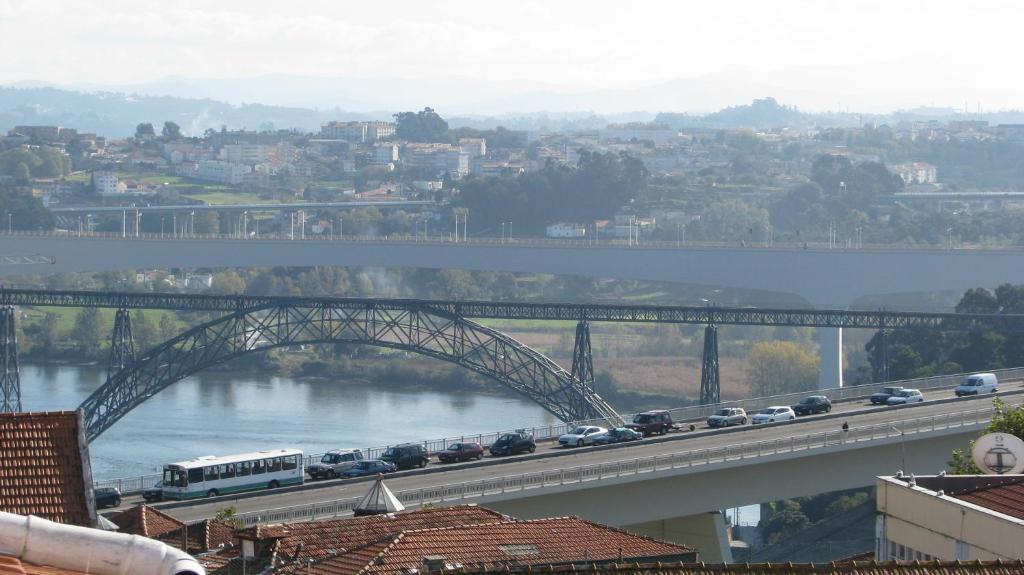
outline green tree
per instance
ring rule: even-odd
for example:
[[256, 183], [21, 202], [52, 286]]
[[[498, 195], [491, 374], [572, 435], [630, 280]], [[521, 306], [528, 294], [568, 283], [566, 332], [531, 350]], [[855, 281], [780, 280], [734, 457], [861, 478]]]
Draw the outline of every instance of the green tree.
[[101, 349], [105, 331], [102, 324], [99, 310], [95, 308], [83, 308], [76, 316], [71, 336], [77, 347], [86, 357], [97, 358], [101, 357]]
[[182, 134], [179, 125], [172, 121], [166, 121], [163, 126], [161, 134], [163, 138], [169, 140], [176, 140], [181, 138]]
[[[993, 399], [994, 407], [994, 413], [987, 428], [981, 435], [992, 433], [1001, 433], [1015, 436], [1024, 439], [1024, 406], [1013, 407], [1008, 405], [999, 398]], [[951, 461], [949, 463], [950, 473], [959, 475], [982, 474], [981, 470], [976, 466], [970, 456], [970, 452], [975, 442], [972, 440], [967, 450], [958, 449], [953, 452]]]
[[155, 137], [155, 131], [153, 125], [150, 123], [141, 123], [136, 126], [135, 134], [135, 138], [137, 141], [151, 138]]
[[132, 313], [132, 326], [134, 342], [136, 347], [136, 351], [140, 352], [148, 349], [157, 343], [157, 334], [149, 317], [141, 310]]
[[762, 520], [760, 527], [765, 540], [769, 544], [775, 544], [807, 528], [810, 524], [808, 517], [798, 509], [787, 509], [774, 514], [766, 520]]
[[240, 294], [245, 292], [246, 285], [244, 281], [238, 273], [229, 269], [228, 271], [218, 272], [213, 275], [212, 291], [223, 294]]
[[158, 337], [161, 342], [169, 340], [177, 336], [181, 330], [178, 327], [170, 313], [166, 313], [161, 316], [158, 327]]
[[766, 396], [803, 391], [813, 389], [818, 380], [819, 360], [815, 355], [791, 342], [781, 341], [765, 341], [754, 344], [747, 356], [747, 364], [748, 382], [753, 393], [757, 396]]
[[413, 142], [443, 142], [447, 140], [448, 130], [448, 123], [429, 106], [418, 112], [403, 112], [394, 114], [396, 125], [396, 136], [401, 139]]

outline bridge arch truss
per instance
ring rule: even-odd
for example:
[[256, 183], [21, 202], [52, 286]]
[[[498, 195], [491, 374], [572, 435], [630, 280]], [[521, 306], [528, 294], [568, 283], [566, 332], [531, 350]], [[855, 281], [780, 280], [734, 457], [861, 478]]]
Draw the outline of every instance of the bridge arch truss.
[[107, 381], [82, 403], [88, 440], [92, 441], [130, 411], [163, 389], [192, 374], [241, 356], [287, 346], [324, 343], [346, 343], [372, 345], [409, 351], [453, 363], [489, 377], [531, 399], [564, 422], [600, 418], [618, 422], [620, 416], [596, 393], [587, 381], [581, 381], [550, 359], [507, 335], [457, 315], [412, 302], [379, 303], [330, 301], [300, 302], [243, 309], [193, 328], [137, 356], [133, 362], [111, 374]]

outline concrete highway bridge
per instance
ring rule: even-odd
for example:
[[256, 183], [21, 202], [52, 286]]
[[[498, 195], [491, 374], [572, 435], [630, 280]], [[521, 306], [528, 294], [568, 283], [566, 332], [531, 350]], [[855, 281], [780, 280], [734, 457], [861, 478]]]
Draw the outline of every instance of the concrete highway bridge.
[[[677, 245], [671, 243], [631, 245], [562, 241], [494, 240], [444, 241], [440, 238], [364, 238], [291, 240], [284, 238], [169, 237], [153, 236], [131, 237], [67, 234], [37, 234], [17, 232], [0, 237], [0, 254], [7, 256], [47, 256], [36, 265], [6, 265], [0, 260], [0, 274], [7, 276], [60, 272], [89, 272], [154, 268], [212, 268], [282, 266], [348, 266], [453, 269], [560, 274], [687, 283], [715, 288], [735, 288], [797, 295], [817, 309], [847, 309], [862, 297], [908, 292], [959, 291], [981, 286], [993, 287], [1005, 283], [1024, 283], [1024, 250], [871, 248], [857, 249], [831, 249], [819, 246], [746, 247]], [[821, 370], [822, 388], [842, 385], [842, 328], [825, 326], [819, 329], [822, 359]]]
[[[906, 473], [933, 474], [944, 469], [953, 449], [962, 448], [984, 428], [992, 413], [992, 396], [956, 399], [949, 389], [931, 394], [925, 403], [899, 407], [874, 407], [855, 401], [830, 414], [800, 418], [787, 423], [692, 432], [653, 438], [640, 443], [588, 448], [540, 450], [536, 454], [453, 465], [437, 465], [388, 477], [387, 484], [407, 507], [477, 503], [522, 518], [575, 515], [649, 535], [696, 546], [706, 562], [731, 559], [720, 509], [872, 485], [876, 476]], [[349, 514], [370, 485], [366, 480], [340, 480], [307, 484], [303, 487], [193, 501], [159, 504], [161, 509], [186, 522], [208, 517], [230, 504], [246, 524], [309, 520]], [[1024, 403], [1024, 390], [1019, 381], [1004, 383], [1000, 396], [1012, 406]]]

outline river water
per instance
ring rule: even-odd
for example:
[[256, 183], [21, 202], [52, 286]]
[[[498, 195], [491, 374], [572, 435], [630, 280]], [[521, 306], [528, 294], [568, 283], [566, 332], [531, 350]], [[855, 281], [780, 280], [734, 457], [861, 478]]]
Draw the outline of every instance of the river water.
[[[296, 447], [314, 455], [334, 448], [375, 446], [555, 423], [556, 419], [534, 403], [521, 398], [495, 384], [493, 391], [402, 390], [353, 382], [208, 372], [177, 382], [128, 413], [89, 446], [93, 472], [96, 480], [154, 473], [165, 463], [206, 455], [224, 455], [271, 448]], [[27, 411], [74, 410], [105, 378], [105, 369], [90, 367], [52, 366], [21, 366], [22, 407]]]

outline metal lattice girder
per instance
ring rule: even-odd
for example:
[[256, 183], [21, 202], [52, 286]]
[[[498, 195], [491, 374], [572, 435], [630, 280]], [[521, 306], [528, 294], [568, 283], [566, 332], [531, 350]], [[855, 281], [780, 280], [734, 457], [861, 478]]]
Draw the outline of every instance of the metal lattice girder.
[[132, 409], [168, 386], [194, 373], [251, 352], [259, 352], [282, 346], [318, 343], [350, 343], [374, 345], [410, 351], [454, 363], [490, 377], [533, 400], [563, 421], [601, 418], [620, 423], [621, 418], [590, 386], [582, 383], [550, 359], [506, 335], [466, 319], [414, 305], [354, 306], [319, 301], [314, 305], [279, 305], [257, 310], [242, 310], [196, 327], [137, 356], [135, 361], [115, 373], [82, 403], [89, 441], [93, 440]]
[[918, 312], [740, 308], [717, 307], [495, 302], [462, 302], [439, 300], [422, 300], [269, 296], [98, 292], [66, 290], [58, 291], [0, 288], [0, 305], [95, 307], [235, 312], [242, 310], [268, 309], [277, 306], [315, 307], [320, 305], [356, 309], [372, 307], [389, 311], [416, 307], [455, 317], [534, 320], [557, 320], [734, 325], [755, 325], [881, 329], [925, 328], [958, 331], [987, 327], [1006, 332], [1024, 333], [1024, 314], [969, 314]]
[[113, 332], [111, 342], [107, 377], [108, 381], [113, 374], [131, 364], [135, 358], [135, 347], [129, 309], [121, 308], [116, 312]]
[[[571, 372], [572, 380], [593, 391], [594, 383], [594, 374], [589, 323], [584, 320], [578, 322], [575, 335], [572, 367]], [[578, 410], [583, 411], [586, 407], [581, 405]], [[581, 394], [580, 398], [584, 400], [585, 396]]]
[[14, 307], [4, 305], [0, 310], [0, 397], [0, 412], [7, 413], [22, 412], [20, 385], [20, 374], [18, 361], [15, 312]]
[[711, 324], [705, 328], [700, 392], [700, 404], [704, 405], [720, 403], [720, 387], [719, 368], [717, 326]]

